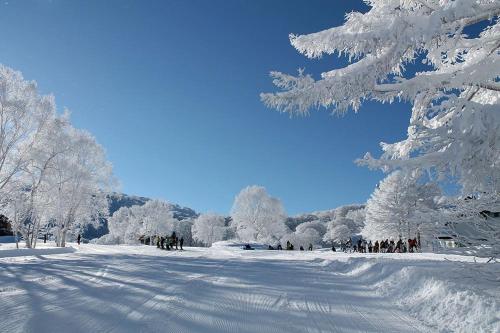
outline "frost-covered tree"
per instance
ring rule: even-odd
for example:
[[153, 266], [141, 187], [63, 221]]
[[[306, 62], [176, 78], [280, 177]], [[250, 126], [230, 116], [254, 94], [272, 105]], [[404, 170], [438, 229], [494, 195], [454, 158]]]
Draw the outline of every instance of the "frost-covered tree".
[[346, 205], [337, 208], [331, 211], [329, 220], [327, 224], [327, 230], [323, 237], [324, 242], [337, 242], [349, 240], [351, 237], [360, 233], [361, 229], [364, 225], [365, 215], [365, 210], [363, 205]]
[[[131, 207], [122, 207], [111, 216], [108, 220], [109, 234], [100, 238], [97, 242], [107, 244], [121, 244], [119, 243], [133, 244], [138, 243], [141, 236], [151, 239], [158, 236], [168, 236], [178, 227], [179, 221], [174, 217], [173, 210], [173, 205], [167, 202], [160, 200], [149, 200], [143, 205], [135, 205]], [[151, 246], [154, 243], [150, 242]]]
[[325, 238], [333, 242], [339, 243], [348, 241], [353, 235], [351, 229], [345, 224], [340, 223], [340, 224], [333, 225], [329, 228], [328, 229], [326, 235], [325, 233]]
[[[453, 238], [461, 245], [479, 247], [480, 254], [489, 255], [492, 259], [497, 258], [500, 254], [500, 218], [497, 213], [500, 212], [500, 198], [490, 193], [483, 193], [476, 197], [469, 196], [464, 197], [447, 198], [445, 204], [441, 205], [438, 213], [440, 222], [443, 226], [440, 230], [442, 234], [447, 234]], [[437, 212], [431, 212], [435, 215]]]
[[366, 211], [365, 207], [357, 209], [348, 211], [346, 215], [345, 214], [346, 218], [352, 220], [359, 229], [363, 228], [365, 224], [366, 216]]
[[215, 242], [223, 240], [226, 234], [227, 228], [225, 225], [225, 217], [214, 213], [206, 213], [200, 215], [194, 222], [192, 229], [192, 234], [194, 239], [201, 242], [207, 246], [211, 246]]
[[15, 234], [21, 233], [28, 247], [35, 247], [40, 231], [55, 225], [59, 245], [64, 246], [66, 234], [81, 228], [88, 223], [97, 221], [98, 215], [94, 212], [103, 212], [107, 205], [103, 200], [102, 188], [111, 174], [111, 168], [106, 160], [102, 149], [88, 133], [72, 128], [67, 113], [58, 116], [53, 96], [39, 96], [35, 82], [25, 81], [20, 73], [0, 65], [0, 210], [11, 220]]
[[322, 242], [322, 238], [326, 231], [326, 225], [322, 222], [317, 220], [315, 221], [305, 222], [298, 225], [295, 231], [292, 235], [283, 237], [288, 239], [296, 246], [302, 246], [306, 249], [310, 244], [315, 245], [320, 245]]
[[53, 201], [53, 218], [56, 228], [56, 238], [58, 246], [65, 246], [68, 232], [73, 234], [90, 224], [98, 225], [100, 219], [108, 215], [108, 202], [104, 190], [109, 189], [112, 184], [112, 173], [111, 166], [107, 160], [103, 149], [89, 133], [69, 126], [66, 130], [64, 144], [65, 151], [54, 158], [54, 165], [49, 175], [50, 195]]
[[138, 224], [136, 228], [132, 221], [135, 217], [134, 216], [132, 207], [122, 207], [114, 212], [113, 215], [108, 218], [108, 224], [109, 234], [102, 236], [99, 240], [100, 243], [109, 244], [121, 244], [128, 243], [128, 239], [134, 240], [133, 243], [138, 242], [140, 235], [140, 228]]
[[[51, 218], [50, 214], [53, 203], [50, 193], [50, 186], [49, 182], [50, 174], [54, 169], [56, 158], [65, 153], [66, 147], [64, 143], [67, 138], [64, 132], [64, 127], [68, 125], [65, 120], [55, 115], [47, 120], [47, 124], [36, 133], [36, 137], [30, 149], [26, 151], [26, 160], [20, 172], [16, 174], [11, 185], [16, 185], [5, 187], [10, 189], [9, 198], [13, 199], [13, 202], [9, 202], [6, 206], [14, 205], [14, 210], [10, 209], [8, 211], [17, 215], [16, 210], [22, 206], [24, 219], [14, 218], [13, 223], [15, 224], [14, 229], [18, 230], [22, 235], [28, 248], [35, 247], [39, 231]], [[23, 198], [27, 200], [20, 205], [18, 198]]]
[[[136, 209], [140, 212], [134, 214], [138, 222], [142, 224], [141, 230], [142, 234], [152, 239], [157, 236], [166, 236], [171, 234], [174, 230], [176, 220], [173, 214], [172, 205], [167, 202], [159, 200], [151, 200], [146, 202], [143, 206], [140, 206]], [[152, 242], [149, 243], [153, 246]]]
[[[21, 73], [4, 66], [0, 64], [0, 190], [1, 204], [11, 196], [6, 185], [13, 182], [29, 161], [32, 148], [50, 120], [55, 116], [55, 105], [53, 97], [39, 95], [36, 82], [24, 80]], [[15, 189], [15, 186], [9, 188]]]
[[[341, 216], [329, 222], [327, 226], [327, 230], [323, 238], [324, 242], [332, 241], [336, 242], [349, 240], [353, 236], [359, 233], [360, 230], [353, 220], [349, 219], [344, 216]], [[343, 232], [339, 233], [340, 229]]]
[[232, 222], [233, 227], [235, 227], [238, 238], [244, 241], [256, 241], [266, 243], [273, 243], [281, 239], [288, 231], [288, 229], [285, 224], [286, 214], [283, 206], [280, 200], [269, 195], [264, 187], [254, 185], [244, 188], [235, 198], [231, 212]]
[[193, 218], [187, 218], [180, 220], [176, 220], [174, 224], [174, 229], [176, 232], [177, 237], [185, 239], [184, 240], [184, 246], [189, 246], [193, 245], [194, 241], [193, 235], [192, 233], [192, 229], [194, 222]]
[[401, 171], [395, 171], [386, 177], [375, 190], [371, 197], [368, 201], [366, 207], [366, 217], [365, 226], [362, 233], [366, 238], [374, 240], [392, 238], [397, 239], [406, 237], [411, 239], [420, 235], [423, 237], [432, 236], [439, 229], [430, 221], [423, 219], [419, 215], [420, 212], [424, 212], [430, 209], [436, 209], [434, 200], [441, 195], [439, 188], [432, 184], [419, 184], [417, 175], [408, 174]]
[[[334, 112], [342, 113], [351, 108], [357, 112], [365, 100], [392, 102], [397, 99], [408, 101], [413, 104], [407, 139], [393, 144], [382, 143], [383, 154], [378, 160], [368, 154], [357, 163], [387, 171], [396, 169], [427, 170], [429, 176], [439, 181], [447, 178], [458, 179], [464, 196], [482, 193], [498, 196], [500, 191], [500, 115], [499, 111], [500, 97], [500, 59], [499, 55], [500, 31], [500, 2], [496, 0], [372, 0], [366, 2], [371, 8], [365, 13], [354, 12], [347, 14], [345, 23], [341, 26], [306, 35], [290, 35], [290, 41], [297, 50], [310, 58], [318, 58], [324, 55], [337, 54], [348, 58], [350, 65], [323, 73], [318, 80], [300, 71], [298, 77], [272, 71], [274, 82], [282, 91], [260, 96], [268, 106], [294, 114], [306, 114], [310, 108], [334, 108]], [[425, 66], [415, 67], [415, 62], [422, 62]]]

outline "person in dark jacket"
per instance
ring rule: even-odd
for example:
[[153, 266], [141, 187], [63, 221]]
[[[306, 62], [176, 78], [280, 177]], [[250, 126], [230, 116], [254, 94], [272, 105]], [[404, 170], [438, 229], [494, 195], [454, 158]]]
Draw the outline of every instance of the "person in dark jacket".
[[176, 242], [176, 238], [177, 239], [175, 231], [173, 231], [171, 236], [170, 243], [170, 247], [173, 249]]
[[182, 236], [179, 243], [180, 247], [180, 250], [183, 250], [183, 246], [184, 240]]
[[44, 243], [46, 243], [47, 239], [47, 234], [44, 234]]
[[312, 243], [310, 243], [308, 249], [310, 251], [314, 250], [313, 249], [313, 247]]
[[80, 245], [81, 237], [80, 233], [79, 235], [78, 233], [77, 240], [77, 244]]

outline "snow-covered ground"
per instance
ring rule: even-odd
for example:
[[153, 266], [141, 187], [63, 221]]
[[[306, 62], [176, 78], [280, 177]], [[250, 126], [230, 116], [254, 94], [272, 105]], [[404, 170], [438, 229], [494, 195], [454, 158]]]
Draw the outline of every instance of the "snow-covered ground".
[[499, 309], [500, 268], [498, 264], [486, 264], [469, 256], [434, 254], [347, 254], [321, 250], [310, 252], [266, 251], [262, 250], [248, 251], [223, 243], [210, 248], [188, 248], [184, 251], [163, 251], [147, 246], [70, 245], [74, 250], [53, 255], [48, 246], [40, 245], [40, 249], [27, 251], [21, 256], [10, 256], [14, 244], [1, 244], [0, 263], [0, 332], [288, 332], [498, 332], [500, 328]]

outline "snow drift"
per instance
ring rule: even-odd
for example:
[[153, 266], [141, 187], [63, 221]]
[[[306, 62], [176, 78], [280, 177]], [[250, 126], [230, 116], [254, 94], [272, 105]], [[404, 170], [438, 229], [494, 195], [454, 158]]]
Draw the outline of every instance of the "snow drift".
[[435, 327], [441, 332], [500, 332], [500, 308], [498, 300], [500, 296], [499, 285], [500, 281], [498, 264], [451, 262], [446, 261], [433, 264], [426, 261], [391, 260], [386, 257], [369, 259], [365, 258], [354, 258], [343, 261], [332, 261], [328, 260], [322, 265], [343, 274], [351, 276], [353, 280], [372, 285], [375, 291], [382, 296], [393, 300], [394, 304], [408, 311], [411, 315], [428, 324]]

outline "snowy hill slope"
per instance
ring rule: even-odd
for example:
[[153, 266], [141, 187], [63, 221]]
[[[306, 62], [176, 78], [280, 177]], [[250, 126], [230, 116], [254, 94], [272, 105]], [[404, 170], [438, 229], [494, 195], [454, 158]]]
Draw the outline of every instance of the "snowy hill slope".
[[[109, 211], [110, 215], [111, 215], [118, 210], [123, 207], [130, 207], [136, 205], [142, 206], [151, 199], [144, 197], [129, 195], [122, 193], [112, 193], [108, 195], [109, 201]], [[87, 239], [92, 239], [100, 237], [108, 233], [109, 232], [106, 219], [102, 219], [101, 224], [98, 229], [90, 226], [84, 231], [83, 237]], [[192, 209], [188, 207], [183, 207], [174, 203], [174, 217], [180, 220], [188, 218], [193, 218], [199, 215]]]

